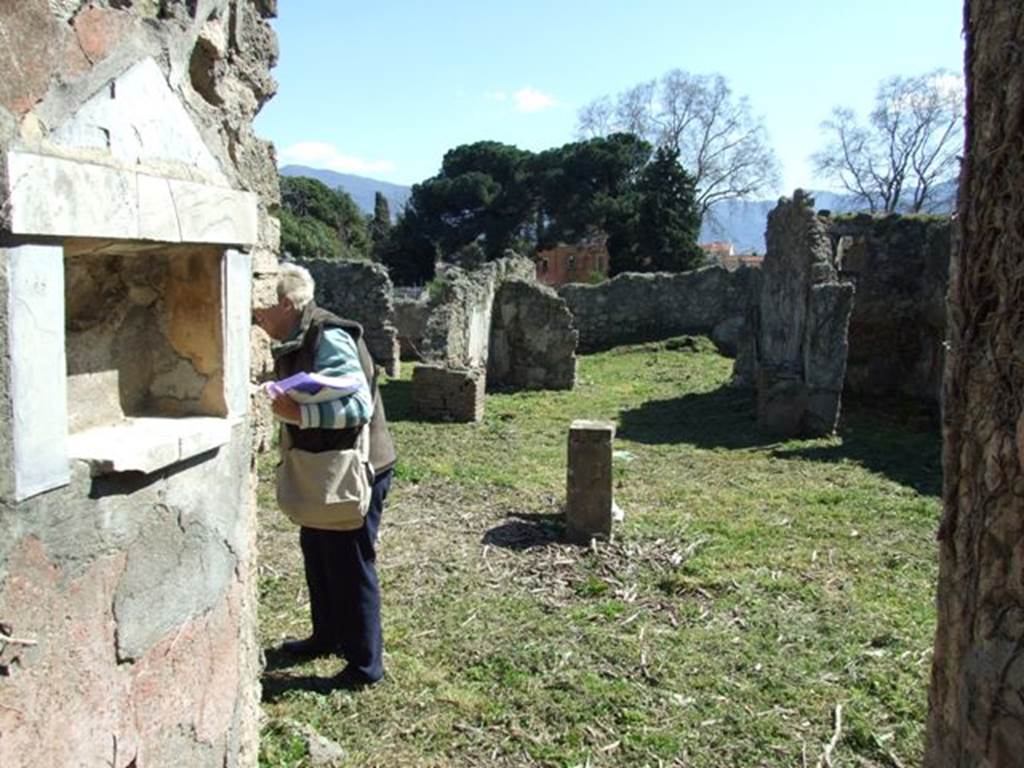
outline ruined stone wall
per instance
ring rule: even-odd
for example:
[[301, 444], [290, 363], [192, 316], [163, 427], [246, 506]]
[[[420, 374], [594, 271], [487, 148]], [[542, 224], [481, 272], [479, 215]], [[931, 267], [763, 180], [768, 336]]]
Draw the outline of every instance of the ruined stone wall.
[[489, 387], [510, 387], [518, 389], [572, 389], [576, 380], [576, 349], [578, 334], [573, 326], [573, 318], [566, 305], [551, 288], [526, 280], [514, 279], [505, 282], [498, 290], [495, 298], [487, 367], [487, 383]]
[[376, 363], [384, 368], [391, 377], [399, 374], [399, 357], [398, 334], [394, 321], [393, 286], [384, 266], [367, 261], [318, 259], [296, 262], [307, 268], [316, 282], [316, 301], [318, 305], [342, 317], [358, 322], [363, 326], [366, 343]]
[[854, 296], [853, 284], [839, 280], [824, 217], [814, 214], [813, 199], [798, 189], [792, 199], [782, 198], [769, 215], [766, 235], [767, 247], [756, 310], [752, 314], [753, 380], [757, 389], [759, 423], [765, 428], [783, 436], [832, 434], [838, 420], [847, 354], [847, 329]]
[[856, 299], [850, 321], [845, 393], [863, 397], [902, 396], [939, 406], [946, 330], [946, 296], [949, 269], [951, 221], [947, 218], [900, 216], [875, 217], [864, 215], [832, 219], [828, 230], [835, 249], [837, 265], [856, 286]]
[[427, 290], [415, 293], [395, 291], [393, 297], [394, 319], [400, 350], [401, 360], [422, 360], [421, 347], [432, 307]]
[[472, 271], [450, 266], [441, 272], [430, 300], [431, 309], [425, 328], [420, 352], [424, 360], [456, 367], [486, 367], [495, 293], [504, 281], [515, 278], [533, 279], [535, 265], [529, 260], [516, 257], [498, 259]]
[[733, 272], [715, 266], [682, 273], [623, 273], [606, 282], [595, 285], [569, 284], [559, 288], [559, 295], [567, 302], [579, 334], [579, 351], [592, 352], [631, 342], [657, 340], [684, 333], [704, 333], [723, 338], [729, 349], [735, 346], [735, 336], [747, 309], [753, 270], [742, 268]]
[[[4, 633], [34, 642], [30, 646], [0, 642], [0, 665], [8, 706], [0, 708], [0, 765], [253, 766], [257, 763], [259, 698], [255, 610], [255, 515], [250, 475], [253, 420], [243, 412], [223, 422], [226, 442], [155, 471], [90, 475], [89, 464], [72, 462], [70, 484], [27, 497], [5, 493], [0, 506], [0, 623]], [[139, 259], [145, 259], [141, 242], [244, 243], [253, 276], [255, 293], [271, 291], [280, 229], [269, 213], [279, 197], [272, 147], [254, 135], [251, 120], [277, 87], [269, 73], [278, 52], [267, 18], [275, 14], [275, 0], [20, 0], [0, 3], [0, 238], [15, 251], [0, 251], [5, 325], [12, 303], [30, 299], [8, 294], [7, 262], [28, 263], [16, 249], [63, 247], [67, 259], [97, 221], [131, 243]], [[207, 382], [230, 372], [203, 371], [199, 356], [188, 361], [200, 376], [153, 384], [162, 372], [151, 371], [146, 398], [199, 403]], [[9, 427], [25, 403], [13, 403], [10, 365], [0, 383], [3, 472], [23, 446], [10, 442]], [[155, 308], [139, 282], [129, 279], [118, 286], [130, 308]], [[91, 327], [71, 323], [68, 338], [77, 343], [69, 362], [76, 366]], [[202, 347], [210, 332], [194, 327], [177, 340], [179, 351]], [[245, 364], [250, 355], [231, 337], [230, 365]], [[161, 289], [188, 303], [187, 279]], [[251, 356], [256, 372], [268, 366], [264, 345]], [[10, 358], [8, 333], [0, 333], [0, 355]], [[168, 340], [166, 315], [152, 331]], [[91, 195], [71, 195], [67, 190], [89, 188]], [[190, 381], [186, 398], [175, 385]]]

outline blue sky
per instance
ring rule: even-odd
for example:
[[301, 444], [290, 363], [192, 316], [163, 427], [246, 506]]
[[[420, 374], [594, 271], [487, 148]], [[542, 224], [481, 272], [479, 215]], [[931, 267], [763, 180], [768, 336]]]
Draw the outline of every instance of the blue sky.
[[515, 0], [381, 0], [356, 4], [347, 0], [282, 0], [274, 26], [279, 36], [278, 93], [264, 108], [255, 125], [261, 135], [276, 142], [280, 163], [301, 163], [409, 185], [437, 173], [444, 151], [461, 144], [490, 138], [535, 151], [575, 140], [577, 109], [598, 96], [611, 94], [674, 69], [725, 75], [735, 94], [749, 97], [754, 113], [763, 117], [783, 170], [784, 193], [797, 186], [823, 187], [813, 176], [807, 157], [823, 143], [819, 125], [836, 104], [867, 113], [879, 80], [892, 75], [916, 75], [938, 68], [962, 72], [961, 0], [789, 0], [786, 4], [761, 0]]

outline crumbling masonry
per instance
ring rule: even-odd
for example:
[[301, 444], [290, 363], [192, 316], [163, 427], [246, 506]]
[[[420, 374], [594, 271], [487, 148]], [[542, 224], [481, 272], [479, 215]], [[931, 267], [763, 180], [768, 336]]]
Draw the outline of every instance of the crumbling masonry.
[[267, 212], [278, 197], [272, 148], [253, 134], [251, 120], [276, 87], [269, 73], [277, 52], [267, 18], [276, 12], [273, 0], [94, 2], [21, 0], [0, 4], [0, 284], [0, 344], [6, 363], [0, 377], [0, 658], [7, 706], [0, 707], [0, 766], [254, 766], [258, 748], [258, 649], [255, 636], [254, 513], [251, 478], [250, 366], [265, 366], [259, 350], [251, 354], [250, 293], [268, 291], [269, 281], [252, 280], [275, 269], [279, 228]]

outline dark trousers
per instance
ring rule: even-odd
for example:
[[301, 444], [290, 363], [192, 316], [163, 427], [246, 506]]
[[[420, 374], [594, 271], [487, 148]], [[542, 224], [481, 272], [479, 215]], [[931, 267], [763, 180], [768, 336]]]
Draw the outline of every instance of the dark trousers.
[[352, 670], [373, 683], [383, 677], [382, 638], [380, 615], [380, 589], [375, 567], [376, 556], [375, 543], [383, 508], [392, 481], [392, 471], [388, 470], [377, 477], [373, 486], [371, 503], [362, 529], [352, 531], [332, 531], [301, 527], [300, 541], [310, 599], [313, 637], [319, 644], [339, 650]]

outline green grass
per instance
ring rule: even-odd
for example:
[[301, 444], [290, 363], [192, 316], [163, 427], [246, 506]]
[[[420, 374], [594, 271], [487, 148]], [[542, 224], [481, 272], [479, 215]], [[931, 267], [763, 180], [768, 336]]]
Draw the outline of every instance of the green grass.
[[[751, 396], [725, 387], [732, 363], [699, 345], [696, 351], [669, 344], [645, 344], [581, 358], [576, 390], [489, 395], [482, 424], [420, 423], [412, 413], [409, 376], [385, 384], [384, 397], [401, 455], [382, 530], [380, 550], [388, 678], [370, 691], [322, 696], [305, 689], [304, 677], [335, 672], [339, 662], [326, 659], [290, 669], [269, 667], [264, 679], [266, 724], [260, 758], [266, 767], [308, 764], [292, 722], [304, 723], [344, 747], [348, 765], [499, 766], [814, 766], [833, 733], [833, 712], [841, 704], [844, 720], [832, 761], [837, 767], [920, 763], [934, 617], [935, 530], [939, 512], [939, 437], [928, 425], [905, 426], [905, 413], [851, 410], [836, 438], [779, 442], [757, 431]], [[562, 541], [567, 429], [576, 417], [616, 422], [615, 494], [627, 517], [610, 542], [579, 549]], [[265, 647], [306, 631], [306, 602], [295, 530], [274, 510], [265, 490], [261, 542], [261, 634]]]

